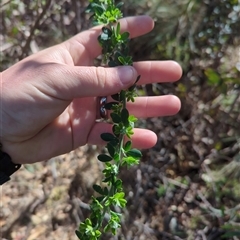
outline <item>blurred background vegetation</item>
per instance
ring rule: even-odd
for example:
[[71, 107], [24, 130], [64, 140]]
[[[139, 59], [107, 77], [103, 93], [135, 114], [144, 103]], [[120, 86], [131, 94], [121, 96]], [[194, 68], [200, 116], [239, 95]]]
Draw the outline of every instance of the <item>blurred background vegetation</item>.
[[[150, 33], [131, 41], [131, 50], [136, 61], [149, 59], [158, 60], [166, 60], [170, 59], [178, 61], [184, 70], [183, 76], [179, 82], [172, 84], [155, 84], [147, 85], [139, 89], [139, 94], [155, 95], [176, 94], [182, 100], [182, 108], [178, 116], [141, 120], [140, 124], [155, 131], [159, 138], [157, 145], [152, 149], [145, 151], [141, 164], [137, 167], [122, 173], [126, 191], [129, 192], [128, 209], [124, 214], [123, 227], [117, 239], [201, 239], [205, 240], [224, 239], [240, 239], [240, 0], [234, 0], [129, 0], [125, 2], [123, 11], [125, 16], [146, 14], [152, 16], [155, 22], [155, 29]], [[1, 47], [1, 61], [0, 70], [2, 71], [23, 58], [46, 47], [62, 42], [75, 34], [90, 27], [91, 23], [89, 16], [85, 14], [86, 0], [10, 0], [2, 0], [1, 5], [0, 33]], [[3, 233], [5, 237], [15, 239], [10, 230], [17, 231], [18, 226], [15, 221], [16, 226], [5, 223]], [[78, 173], [77, 169], [70, 177], [68, 197], [73, 198], [73, 181]], [[74, 229], [81, 217], [74, 221], [65, 221], [68, 228]], [[91, 196], [79, 196], [82, 201], [87, 203]], [[75, 188], [74, 195], [78, 195], [79, 188]], [[88, 148], [87, 153], [94, 151], [93, 148]], [[65, 239], [74, 239], [74, 232], [71, 236]], [[17, 239], [31, 239], [27, 236]], [[45, 206], [38, 206], [40, 211]], [[54, 237], [45, 239], [58, 239]], [[104, 239], [110, 239], [107, 235]]]

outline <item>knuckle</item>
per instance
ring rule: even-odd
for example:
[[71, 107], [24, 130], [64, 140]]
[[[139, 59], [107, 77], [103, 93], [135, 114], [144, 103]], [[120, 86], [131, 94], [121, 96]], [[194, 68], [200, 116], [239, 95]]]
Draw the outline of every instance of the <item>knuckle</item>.
[[106, 86], [107, 77], [106, 70], [102, 67], [96, 67], [95, 73], [97, 84], [100, 89], [104, 89]]

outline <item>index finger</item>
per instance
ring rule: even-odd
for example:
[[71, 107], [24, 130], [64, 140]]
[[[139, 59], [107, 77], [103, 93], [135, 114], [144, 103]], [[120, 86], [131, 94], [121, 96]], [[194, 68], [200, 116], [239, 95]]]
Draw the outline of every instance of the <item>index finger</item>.
[[[80, 33], [70, 39], [64, 43], [67, 47], [74, 61], [74, 65], [79, 65], [80, 61], [82, 66], [83, 60], [86, 64], [86, 61], [90, 61], [92, 60], [101, 54], [101, 48], [99, 44], [97, 39], [101, 32], [102, 25], [90, 29]], [[145, 34], [151, 31], [154, 27], [154, 23], [152, 19], [148, 16], [138, 16], [134, 17], [127, 17], [119, 20], [121, 27], [121, 32], [126, 32], [126, 31], [130, 33], [130, 38], [134, 38]], [[89, 63], [85, 65], [89, 65]]]

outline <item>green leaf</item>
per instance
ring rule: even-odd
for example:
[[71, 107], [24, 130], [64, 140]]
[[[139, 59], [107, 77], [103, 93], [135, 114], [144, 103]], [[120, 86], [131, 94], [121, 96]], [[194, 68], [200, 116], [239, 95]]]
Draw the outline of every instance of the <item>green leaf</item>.
[[127, 127], [126, 132], [127, 137], [131, 139], [131, 138], [134, 133], [132, 126], [130, 125], [131, 126]]
[[110, 162], [112, 159], [113, 158], [105, 154], [99, 154], [101, 155], [97, 155], [99, 156], [97, 157], [99, 161], [104, 162]]
[[131, 149], [132, 143], [131, 141], [127, 141], [124, 146], [124, 150], [127, 151], [129, 151]]
[[119, 228], [120, 227], [120, 223], [121, 219], [120, 220], [121, 214], [117, 213], [113, 211], [110, 211], [110, 219], [104, 229], [104, 232], [111, 231], [114, 236], [116, 233], [117, 228]]
[[115, 183], [114, 184], [114, 185], [118, 191], [122, 191], [122, 181], [119, 179], [117, 179]]
[[120, 100], [120, 96], [118, 92], [117, 94], [111, 95], [112, 99], [119, 102]]
[[103, 6], [95, 3], [90, 3], [92, 4], [92, 8], [93, 8], [96, 15], [102, 15], [103, 14], [105, 10]]
[[126, 63], [124, 57], [120, 56], [119, 55], [118, 60], [122, 65], [126, 65]]
[[94, 10], [93, 3], [91, 3], [86, 7], [85, 12], [87, 13], [94, 12]]
[[113, 147], [115, 147], [119, 144], [119, 140], [117, 138], [109, 142]]
[[121, 128], [117, 125], [113, 125], [112, 130], [115, 136], [118, 137], [120, 134]]
[[[136, 89], [137, 83], [140, 79], [141, 75], [139, 75], [136, 80], [134, 84], [130, 87], [129, 86], [128, 91], [132, 92], [133, 91]], [[134, 94], [136, 94], [135, 91]]]
[[123, 207], [121, 208], [125, 207], [125, 206], [127, 202], [124, 197], [125, 196], [124, 192], [120, 192], [118, 193], [117, 193], [112, 197], [113, 203], [120, 207]]
[[120, 64], [119, 60], [117, 59], [122, 56], [122, 52], [118, 51], [117, 50], [114, 54], [114, 60]]
[[106, 177], [106, 178], [102, 180], [102, 182], [107, 183], [111, 181], [112, 177], [110, 176], [111, 177]]
[[83, 237], [81, 233], [77, 230], [76, 229], [75, 233], [79, 239], [83, 239]]
[[103, 191], [102, 187], [96, 184], [94, 184], [93, 187], [94, 190], [98, 193], [102, 195], [104, 195], [104, 191]]
[[110, 178], [114, 175], [117, 175], [118, 173], [118, 166], [113, 164], [113, 165], [109, 163], [106, 163], [106, 166], [104, 170], [102, 171], [105, 177], [107, 178], [111, 177]]
[[119, 102], [109, 102], [104, 105], [105, 109], [110, 110], [112, 110], [112, 107], [119, 104], [117, 103]]
[[125, 108], [123, 108], [121, 112], [121, 115], [122, 121], [125, 126], [129, 126], [129, 119], [128, 121], [129, 114], [128, 110]]
[[117, 153], [116, 153], [113, 158], [116, 162], [119, 162], [120, 158], [120, 155]]
[[114, 158], [115, 153], [115, 149], [113, 145], [110, 143], [107, 144], [107, 149], [110, 155], [110, 156]]
[[104, 195], [107, 196], [109, 192], [108, 188], [106, 187], [104, 187]]
[[120, 3], [116, 4], [116, 8], [120, 8], [119, 9], [124, 5], [124, 2], [118, 2]]
[[79, 230], [83, 237], [84, 236], [90, 236], [94, 234], [94, 230], [93, 229], [91, 220], [88, 217], [85, 221], [80, 223]]
[[128, 56], [124, 57], [124, 64], [122, 65], [132, 65], [133, 64], [132, 57]]
[[138, 149], [132, 149], [127, 152], [126, 153], [127, 156], [130, 156], [136, 159], [140, 159], [142, 156], [141, 150], [140, 152]]
[[123, 158], [123, 165], [127, 165], [128, 167], [139, 164], [139, 159], [136, 158], [131, 156], [127, 156], [129, 157]]
[[139, 75], [136, 80], [135, 83], [135, 84], [140, 80], [141, 76], [142, 75]]
[[128, 119], [129, 119], [130, 122], [136, 122], [138, 120], [134, 115], [130, 115]]
[[90, 209], [94, 211], [94, 212], [100, 214], [101, 216], [101, 212], [103, 209], [103, 205], [99, 202], [97, 198], [93, 197], [92, 198], [92, 203], [90, 205]]
[[132, 86], [128, 88], [128, 91], [134, 91], [136, 88], [136, 84], [133, 84]]
[[118, 101], [123, 102], [125, 99], [125, 91], [123, 90], [121, 90], [120, 95], [120, 100]]
[[100, 202], [102, 202], [106, 195], [107, 195], [109, 194], [104, 194], [104, 196], [102, 196], [96, 197], [96, 200]]
[[110, 115], [112, 119], [113, 122], [116, 123], [120, 123], [122, 121], [121, 116], [120, 116], [114, 112], [113, 112], [111, 113], [110, 114]]
[[121, 40], [124, 41], [128, 40], [130, 35], [129, 32], [125, 32], [121, 34]]
[[116, 29], [116, 33], [115, 31], [116, 35], [116, 36], [120, 34], [120, 23], [118, 22]]
[[102, 133], [100, 136], [102, 140], [106, 141], [107, 142], [111, 141], [116, 140], [116, 138], [113, 134], [109, 133]]
[[99, 230], [95, 230], [95, 232], [96, 240], [99, 239], [100, 235], [101, 237], [101, 232]]

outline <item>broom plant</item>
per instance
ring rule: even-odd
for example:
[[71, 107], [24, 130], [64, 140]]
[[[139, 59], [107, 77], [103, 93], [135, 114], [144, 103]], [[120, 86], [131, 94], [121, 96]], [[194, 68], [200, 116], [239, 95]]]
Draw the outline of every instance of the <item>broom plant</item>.
[[[118, 176], [121, 167], [125, 166], [130, 167], [139, 163], [142, 153], [137, 149], [132, 148], [132, 142], [131, 138], [133, 134], [134, 123], [138, 120], [135, 116], [129, 114], [127, 107], [127, 101], [133, 101], [136, 96], [136, 84], [140, 78], [138, 75], [135, 83], [129, 88], [111, 96], [111, 101], [103, 105], [104, 110], [110, 110], [110, 120], [113, 126], [111, 133], [105, 133], [101, 134], [101, 138], [106, 142], [106, 154], [102, 154], [98, 155], [98, 160], [104, 164], [103, 177], [103, 186], [96, 184], [92, 186], [98, 197], [92, 196], [90, 207], [90, 216], [84, 221], [80, 223], [79, 228], [76, 232], [77, 237], [82, 240], [99, 240], [103, 233], [109, 232], [114, 235], [121, 226], [121, 212], [115, 210], [126, 208], [127, 201], [123, 192], [122, 181]], [[102, 65], [112, 67], [126, 65], [133, 65], [132, 57], [129, 54], [129, 32], [121, 32], [121, 26], [119, 20], [123, 15], [120, 9], [123, 3], [115, 4], [115, 0], [91, 0], [87, 8], [87, 12], [92, 13], [93, 25], [103, 25], [101, 34], [98, 38], [98, 42], [102, 48]]]

